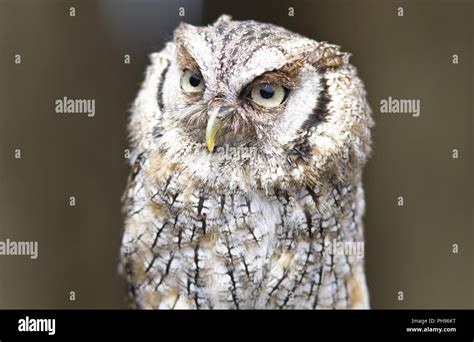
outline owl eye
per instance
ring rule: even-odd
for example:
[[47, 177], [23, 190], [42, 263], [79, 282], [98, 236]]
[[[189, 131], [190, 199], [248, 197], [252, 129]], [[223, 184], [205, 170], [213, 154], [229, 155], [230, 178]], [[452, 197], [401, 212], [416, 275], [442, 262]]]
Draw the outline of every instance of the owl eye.
[[286, 98], [287, 94], [287, 89], [277, 84], [262, 83], [254, 86], [251, 90], [249, 96], [253, 102], [264, 107], [269, 108], [275, 107], [283, 103]]
[[202, 92], [204, 89], [204, 81], [203, 81], [201, 76], [189, 70], [185, 70], [182, 75], [181, 77], [180, 84], [183, 91], [188, 92]]

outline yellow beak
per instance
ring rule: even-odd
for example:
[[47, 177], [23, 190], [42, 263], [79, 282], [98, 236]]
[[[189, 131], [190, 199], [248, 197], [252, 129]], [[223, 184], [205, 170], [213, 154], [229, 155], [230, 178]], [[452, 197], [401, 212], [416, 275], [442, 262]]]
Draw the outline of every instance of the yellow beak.
[[210, 113], [207, 124], [206, 131], [206, 142], [209, 152], [213, 152], [215, 146], [215, 142], [216, 136], [221, 126], [221, 121], [218, 117], [218, 110], [217, 110], [210, 112]]
[[222, 123], [222, 118], [230, 114], [234, 111], [234, 107], [225, 105], [221, 105], [213, 108], [207, 112], [209, 116], [206, 129], [206, 142], [209, 152], [213, 152], [215, 146], [215, 142], [217, 134], [221, 127]]

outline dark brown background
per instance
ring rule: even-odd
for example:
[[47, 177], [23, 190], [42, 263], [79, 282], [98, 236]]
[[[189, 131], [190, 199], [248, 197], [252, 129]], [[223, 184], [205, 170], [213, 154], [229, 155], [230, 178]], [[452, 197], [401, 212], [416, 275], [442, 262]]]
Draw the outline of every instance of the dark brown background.
[[[24, 256], [0, 256], [0, 308], [124, 308], [124, 284], [117, 274], [118, 254], [122, 231], [120, 196], [124, 188], [128, 169], [124, 157], [127, 111], [138, 90], [150, 52], [160, 50], [180, 20], [195, 24], [209, 24], [221, 13], [231, 14], [237, 19], [254, 19], [273, 22], [318, 40], [328, 40], [353, 53], [352, 62], [357, 66], [366, 85], [376, 124], [373, 131], [374, 153], [365, 172], [365, 186], [367, 198], [366, 231], [366, 266], [372, 306], [378, 308], [474, 308], [473, 282], [472, 119], [473, 44], [472, 1], [229, 1], [126, 1], [0, 0], [0, 240], [39, 240], [39, 258], [33, 261]], [[56, 114], [54, 101], [63, 97], [96, 99], [96, 116]], [[380, 114], [380, 100], [389, 97], [421, 100], [421, 116], [417, 119], [405, 114]], [[15, 148], [22, 149], [22, 160], [13, 159]], [[77, 207], [69, 207], [69, 196], [77, 196]], [[18, 52], [22, 57], [22, 65], [14, 65], [14, 56]], [[123, 54], [131, 54], [131, 65], [123, 64]], [[450, 155], [453, 148], [459, 149], [459, 159], [453, 160]], [[404, 196], [405, 207], [397, 207], [397, 196]], [[452, 243], [459, 243], [460, 254], [452, 254]], [[69, 302], [69, 291], [76, 291], [77, 301]], [[187, 10], [184, 19], [177, 15], [181, 5]], [[69, 17], [69, 6], [76, 6], [76, 17]], [[404, 6], [405, 17], [397, 17], [398, 6]], [[459, 54], [459, 66], [451, 63], [453, 54]], [[405, 301], [397, 301], [397, 291], [404, 291]], [[295, 18], [287, 15], [290, 5], [295, 8]]]

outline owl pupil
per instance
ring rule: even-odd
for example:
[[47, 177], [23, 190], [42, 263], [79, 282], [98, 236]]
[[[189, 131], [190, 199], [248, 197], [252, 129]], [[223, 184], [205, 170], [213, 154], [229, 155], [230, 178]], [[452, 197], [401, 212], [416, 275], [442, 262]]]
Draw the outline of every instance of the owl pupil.
[[199, 85], [201, 81], [201, 79], [195, 75], [191, 75], [189, 81], [191, 86], [195, 87], [199, 86]]
[[275, 92], [275, 90], [273, 86], [269, 84], [263, 84], [260, 89], [260, 93], [261, 97], [265, 99], [269, 99], [273, 97]]

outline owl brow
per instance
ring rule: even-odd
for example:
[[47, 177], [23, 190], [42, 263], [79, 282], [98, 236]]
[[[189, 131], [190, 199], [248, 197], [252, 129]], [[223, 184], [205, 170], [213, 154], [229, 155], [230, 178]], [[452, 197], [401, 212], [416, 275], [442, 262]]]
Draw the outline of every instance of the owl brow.
[[178, 44], [177, 47], [177, 63], [181, 70], [185, 70], [187, 69], [193, 72], [194, 73], [201, 75], [200, 69], [198, 64], [196, 61], [185, 47], [184, 45]]
[[255, 78], [246, 85], [243, 89], [243, 93], [245, 96], [252, 86], [267, 83], [272, 84], [276, 84], [280, 85], [289, 90], [296, 88], [298, 82], [298, 78], [300, 67], [293, 63], [289, 63], [278, 69], [267, 71], [260, 75]]

